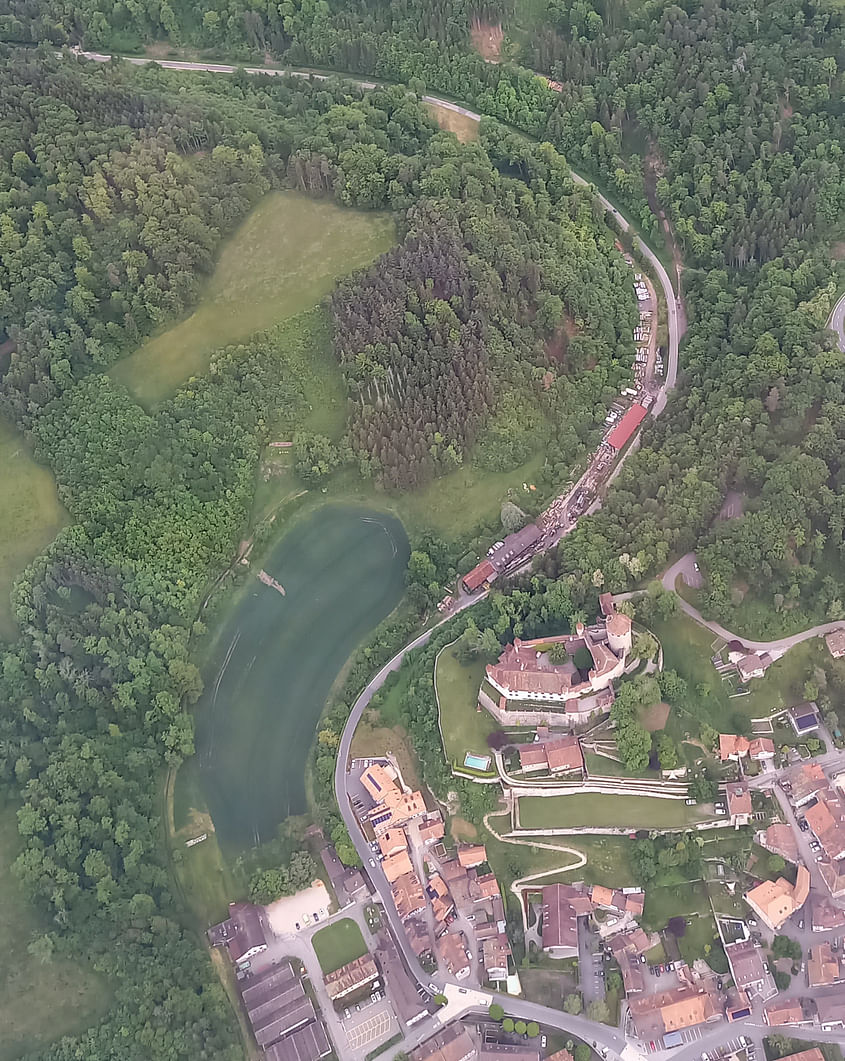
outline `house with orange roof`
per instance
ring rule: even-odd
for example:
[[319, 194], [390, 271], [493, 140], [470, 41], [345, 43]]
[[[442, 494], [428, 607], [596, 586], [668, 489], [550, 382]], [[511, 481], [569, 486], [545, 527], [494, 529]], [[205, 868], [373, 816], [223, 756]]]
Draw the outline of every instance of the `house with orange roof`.
[[752, 800], [750, 790], [744, 782], [726, 785], [727, 807], [731, 822], [736, 829], [750, 823], [752, 812]]
[[774, 823], [765, 830], [757, 833], [755, 839], [759, 845], [793, 863], [797, 862], [798, 856], [798, 846], [794, 831], [791, 826], [783, 823]]
[[812, 1023], [812, 1019], [805, 1016], [799, 999], [784, 999], [770, 1002], [764, 1008], [763, 1012], [766, 1023], [773, 1027], [808, 1024]]
[[383, 803], [388, 793], [393, 792], [398, 794], [400, 790], [394, 778], [381, 763], [373, 763], [364, 770], [360, 777], [361, 784], [376, 804]]
[[405, 849], [387, 858], [382, 861], [382, 869], [388, 881], [392, 883], [404, 875], [412, 871], [413, 868], [408, 851]]
[[809, 894], [810, 879], [809, 872], [803, 864], [798, 864], [796, 884], [792, 885], [784, 878], [780, 878], [776, 881], [764, 881], [746, 893], [745, 900], [765, 924], [774, 931], [779, 930], [786, 920], [804, 905]]
[[724, 762], [729, 761], [734, 761], [738, 762], [741, 758], [748, 755], [750, 743], [747, 738], [740, 735], [730, 734], [719, 734], [719, 751], [720, 761]]
[[427, 820], [421, 823], [418, 828], [420, 839], [424, 846], [429, 846], [439, 840], [443, 839], [445, 832], [445, 828], [443, 820], [439, 817]]
[[759, 737], [751, 740], [749, 744], [749, 755], [752, 760], [763, 763], [770, 761], [775, 757], [776, 750], [774, 743], [770, 738], [764, 737]]
[[378, 841], [381, 854], [386, 858], [393, 856], [407, 850], [407, 839], [404, 830], [395, 828], [389, 829], [380, 836]]
[[682, 1030], [719, 1019], [721, 1012], [710, 993], [703, 988], [690, 985], [683, 985], [663, 992], [628, 999], [628, 1005], [638, 1037], [642, 1040], [656, 1040], [671, 1032]]
[[417, 914], [425, 909], [426, 901], [422, 886], [415, 873], [410, 871], [391, 883], [391, 893], [400, 919], [404, 920]]
[[457, 850], [457, 856], [459, 864], [463, 867], [469, 869], [485, 863], [487, 859], [486, 847], [482, 844], [459, 844]]
[[845, 982], [845, 962], [840, 958], [839, 954], [834, 952], [828, 940], [810, 948], [807, 964], [808, 983], [811, 988], [832, 986]]

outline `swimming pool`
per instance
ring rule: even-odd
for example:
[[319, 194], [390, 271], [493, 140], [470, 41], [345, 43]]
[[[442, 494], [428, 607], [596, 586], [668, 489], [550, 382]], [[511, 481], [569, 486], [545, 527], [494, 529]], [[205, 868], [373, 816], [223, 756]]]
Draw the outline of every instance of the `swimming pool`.
[[489, 769], [491, 760], [490, 756], [483, 756], [468, 752], [465, 756], [464, 763], [465, 766], [480, 771], [485, 771]]

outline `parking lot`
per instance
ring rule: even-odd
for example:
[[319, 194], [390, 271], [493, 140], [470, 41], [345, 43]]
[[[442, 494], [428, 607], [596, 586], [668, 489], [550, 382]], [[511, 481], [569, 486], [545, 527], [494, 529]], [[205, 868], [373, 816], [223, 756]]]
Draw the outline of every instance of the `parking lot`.
[[341, 1022], [347, 1038], [348, 1047], [352, 1051], [369, 1050], [378, 1043], [394, 1035], [399, 1029], [393, 1010], [388, 1002], [382, 1001], [364, 1008], [359, 1012], [352, 1012], [349, 1017]]

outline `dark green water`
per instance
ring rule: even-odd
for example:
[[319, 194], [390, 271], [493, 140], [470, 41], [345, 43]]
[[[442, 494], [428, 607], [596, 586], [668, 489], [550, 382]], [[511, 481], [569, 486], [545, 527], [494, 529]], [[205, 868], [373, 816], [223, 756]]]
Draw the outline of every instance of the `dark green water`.
[[286, 596], [258, 581], [258, 567], [251, 571], [252, 586], [227, 619], [204, 675], [205, 689], [196, 713], [198, 775], [221, 845], [231, 853], [270, 839], [281, 820], [306, 809], [304, 778], [306, 762], [323, 706], [334, 681], [351, 652], [396, 605], [402, 596], [409, 547], [402, 523], [387, 514], [351, 506], [326, 505], [291, 530], [264, 560], [264, 570], [285, 588]]

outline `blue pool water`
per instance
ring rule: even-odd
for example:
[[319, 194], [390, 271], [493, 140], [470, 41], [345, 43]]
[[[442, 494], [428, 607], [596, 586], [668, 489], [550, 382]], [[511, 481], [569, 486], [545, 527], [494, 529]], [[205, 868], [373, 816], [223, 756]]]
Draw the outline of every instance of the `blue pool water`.
[[488, 770], [490, 764], [490, 757], [477, 755], [472, 753], [466, 753], [464, 763], [464, 765], [470, 768], [482, 771]]

